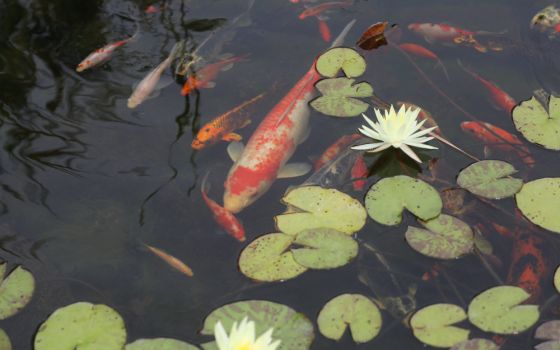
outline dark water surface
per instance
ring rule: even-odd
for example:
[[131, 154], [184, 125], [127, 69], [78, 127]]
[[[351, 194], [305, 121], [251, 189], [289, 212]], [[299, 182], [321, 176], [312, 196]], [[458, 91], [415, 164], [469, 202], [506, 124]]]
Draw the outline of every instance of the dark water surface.
[[[224, 142], [197, 152], [189, 146], [201, 124], [264, 91], [271, 91], [256, 108], [251, 126], [239, 131], [246, 141], [263, 116], [308, 69], [314, 58], [328, 46], [320, 37], [315, 18], [297, 19], [303, 7], [284, 0], [257, 1], [251, 12], [252, 24], [241, 29], [223, 48], [222, 53], [250, 54], [249, 59], [220, 74], [213, 89], [202, 89], [186, 97], [179, 96], [180, 85], [174, 83], [133, 111], [125, 106], [134, 84], [165, 58], [175, 42], [186, 37], [200, 43], [209, 33], [194, 20], [224, 18], [230, 20], [245, 10], [246, 0], [216, 0], [169, 1], [165, 12], [144, 15], [145, 1], [2, 0], [0, 8], [0, 257], [12, 266], [19, 264], [32, 271], [37, 280], [36, 294], [30, 304], [19, 314], [0, 323], [13, 340], [14, 349], [31, 349], [35, 330], [56, 308], [79, 301], [108, 304], [125, 318], [129, 339], [166, 336], [201, 344], [209, 339], [198, 335], [205, 316], [214, 308], [236, 300], [265, 299], [285, 304], [307, 315], [315, 323], [317, 313], [328, 300], [341, 293], [361, 293], [378, 298], [405, 294], [409, 286], [417, 285], [416, 302], [418, 307], [446, 301], [466, 307], [473, 296], [497, 283], [474, 255], [442, 264], [445, 272], [427, 283], [420, 278], [436, 262], [409, 249], [403, 238], [404, 227], [415, 222], [410, 215], [399, 228], [384, 227], [370, 220], [358, 236], [359, 241], [376, 247], [384, 253], [400, 286], [395, 285], [375, 255], [361, 245], [359, 258], [343, 268], [327, 271], [311, 271], [284, 283], [256, 284], [246, 278], [237, 270], [237, 258], [243, 246], [221, 231], [200, 197], [200, 179], [210, 170], [211, 197], [221, 202], [224, 180], [230, 165]], [[543, 59], [554, 54], [554, 48], [533, 47], [535, 36], [529, 30], [529, 20], [549, 2], [524, 0], [356, 1], [352, 7], [330, 13], [328, 23], [335, 36], [350, 19], [358, 20], [345, 42], [351, 46], [371, 23], [384, 20], [402, 25], [404, 41], [425, 45], [438, 54], [449, 71], [450, 81], [429, 60], [414, 58], [427, 75], [458, 104], [477, 117], [514, 132], [511, 116], [493, 108], [480, 84], [458, 67], [457, 59], [499, 85], [517, 100], [529, 98], [534, 89], [560, 90], [553, 61]], [[397, 51], [386, 48], [366, 54], [368, 69], [362, 79], [370, 82], [379, 96], [388, 101], [409, 100], [431, 111], [447, 138], [482, 158], [482, 145], [460, 130], [459, 123], [469, 119], [439, 95]], [[412, 22], [447, 23], [471, 29], [500, 32], [514, 45], [499, 53], [479, 53], [471, 48], [428, 44], [405, 29]], [[399, 319], [384, 311], [383, 333], [370, 343], [355, 345], [347, 334], [340, 343], [327, 340], [317, 333], [312, 349], [424, 349]], [[354, 131], [362, 123], [360, 119], [332, 119], [312, 111], [310, 138], [299, 147], [292, 160], [306, 161], [319, 154], [340, 135]], [[241, 213], [249, 240], [275, 229], [272, 217], [285, 209], [278, 201], [288, 186], [302, 183], [304, 178], [278, 180], [261, 200]], [[506, 226], [513, 225], [514, 200], [507, 199], [488, 205], [467, 194], [466, 201], [474, 208], [461, 218], [471, 224], [498, 222]], [[140, 18], [141, 34], [139, 40], [121, 48], [107, 64], [77, 74], [74, 67], [95, 48], [133, 35], [136, 25], [125, 17]], [[538, 164], [531, 169], [501, 153], [492, 156], [513, 161], [524, 179], [559, 176], [558, 155], [527, 144]], [[455, 174], [472, 161], [439, 144], [440, 150], [428, 153], [446, 163], [437, 178], [454, 183]], [[550, 278], [558, 262], [556, 235], [541, 230], [537, 233], [546, 240], [548, 264], [540, 304], [555, 295]], [[141, 247], [143, 242], [163, 249], [188, 263], [196, 273], [194, 279], [180, 275]], [[373, 175], [368, 182], [411, 169], [396, 164], [391, 156], [367, 156]], [[489, 236], [501, 262], [492, 268], [505, 281], [508, 275], [512, 242], [495, 234]], [[508, 342], [506, 349], [531, 349], [533, 336], [530, 330]], [[557, 318], [558, 300], [553, 300], [540, 319]], [[438, 181], [433, 184], [442, 190], [450, 186]], [[420, 170], [429, 177], [425, 162]], [[352, 194], [361, 200], [365, 192]]]

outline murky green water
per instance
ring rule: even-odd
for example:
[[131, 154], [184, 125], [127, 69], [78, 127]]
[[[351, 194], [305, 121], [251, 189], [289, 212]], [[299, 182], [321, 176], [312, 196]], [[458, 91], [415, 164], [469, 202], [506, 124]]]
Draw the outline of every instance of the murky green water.
[[[251, 282], [237, 270], [237, 257], [244, 246], [227, 236], [215, 222], [200, 197], [200, 179], [210, 170], [211, 197], [221, 202], [222, 185], [230, 165], [224, 142], [198, 152], [189, 147], [196, 131], [205, 122], [265, 90], [270, 92], [255, 110], [252, 124], [239, 132], [247, 139], [266, 113], [307, 70], [315, 57], [329, 45], [322, 41], [314, 18], [298, 19], [303, 6], [284, 0], [257, 1], [251, 12], [252, 24], [242, 28], [224, 46], [222, 52], [251, 56], [218, 76], [215, 89], [202, 89], [185, 98], [179, 95], [180, 85], [174, 83], [164, 88], [159, 96], [130, 111], [125, 105], [134, 84], [165, 58], [175, 41], [186, 38], [200, 42], [209, 34], [195, 20], [222, 18], [231, 20], [245, 9], [246, 1], [168, 1], [166, 10], [149, 16], [142, 11], [149, 3], [142, 1], [3, 0], [0, 5], [0, 255], [13, 266], [21, 264], [37, 277], [37, 291], [31, 303], [19, 314], [0, 323], [12, 339], [15, 349], [31, 349], [35, 330], [56, 308], [78, 301], [104, 303], [116, 309], [126, 321], [129, 339], [164, 336], [201, 344], [209, 339], [198, 335], [205, 316], [216, 307], [240, 299], [265, 299], [289, 305], [315, 322], [317, 314], [327, 300], [341, 293], [360, 293], [377, 298], [406, 294], [408, 287], [417, 284], [416, 305], [420, 307], [437, 302], [451, 302], [465, 307], [474, 295], [497, 283], [475, 255], [444, 263], [444, 273], [427, 282], [420, 278], [436, 262], [411, 250], [403, 240], [404, 226], [415, 221], [410, 215], [399, 228], [383, 227], [370, 220], [357, 237], [361, 243], [359, 258], [339, 270], [311, 271], [291, 281], [262, 284]], [[514, 132], [510, 116], [493, 108], [481, 86], [457, 66], [458, 59], [520, 100], [528, 98], [534, 89], [560, 90], [554, 63], [554, 44], [543, 49], [529, 30], [529, 20], [547, 1], [357, 1], [351, 8], [331, 12], [328, 24], [335, 36], [350, 19], [358, 19], [346, 42], [351, 45], [370, 24], [385, 20], [403, 26], [402, 40], [424, 45], [437, 53], [449, 71], [450, 81], [429, 60], [414, 58], [431, 80], [458, 104], [480, 119]], [[411, 101], [431, 111], [447, 138], [481, 158], [483, 145], [460, 130], [459, 123], [469, 119], [439, 95], [397, 51], [386, 48], [366, 53], [368, 69], [363, 78], [371, 83], [379, 96], [388, 101]], [[501, 32], [515, 44], [500, 53], [480, 53], [468, 47], [430, 45], [405, 29], [412, 22], [448, 23], [472, 29]], [[370, 343], [355, 345], [347, 334], [338, 344], [317, 334], [312, 349], [423, 349], [402, 321], [385, 312], [382, 333]], [[258, 202], [241, 213], [249, 241], [274, 229], [273, 217], [284, 209], [279, 200], [288, 186], [302, 183], [304, 178], [278, 180]], [[312, 111], [310, 138], [298, 149], [292, 160], [310, 161], [344, 133], [353, 132], [362, 121], [357, 119], [332, 119]], [[497, 222], [506, 226], [513, 225], [514, 204], [511, 199], [486, 204], [469, 195], [466, 199], [473, 208], [461, 218], [473, 225]], [[140, 19], [141, 35], [135, 43], [123, 47], [108, 63], [79, 74], [74, 71], [76, 65], [94, 49], [129, 36], [135, 31], [134, 22], [124, 17]], [[524, 179], [559, 176], [558, 155], [527, 144], [538, 164], [530, 169], [517, 159], [511, 159]], [[547, 262], [540, 303], [555, 295], [550, 280], [558, 261], [558, 238], [551, 232], [538, 231], [545, 241]], [[439, 144], [440, 150], [428, 154], [446, 163], [437, 178], [454, 183], [455, 174], [472, 161]], [[188, 263], [196, 273], [194, 279], [180, 275], [141, 247], [143, 242], [159, 247]], [[489, 236], [502, 263], [491, 267], [507, 283], [512, 242], [496, 234]], [[367, 157], [373, 173], [370, 184], [380, 175], [409, 171], [376, 156]], [[530, 331], [508, 341], [506, 349], [530, 349], [532, 342]], [[363, 244], [375, 246], [389, 261], [392, 280], [387, 269]], [[557, 318], [558, 301], [554, 298], [541, 319]], [[434, 185], [443, 190], [450, 185], [436, 181]], [[366, 192], [352, 192], [360, 200]], [[420, 170], [428, 175], [425, 163]]]

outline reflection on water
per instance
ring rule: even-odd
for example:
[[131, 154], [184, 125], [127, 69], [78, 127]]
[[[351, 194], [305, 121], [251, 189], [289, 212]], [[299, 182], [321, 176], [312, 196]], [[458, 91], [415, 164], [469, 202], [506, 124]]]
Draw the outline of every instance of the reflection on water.
[[[380, 348], [423, 348], [401, 322], [411, 310], [435, 302], [451, 302], [465, 307], [472, 296], [507, 276], [513, 242], [492, 231], [487, 238], [493, 245], [495, 258], [482, 261], [475, 255], [434, 267], [434, 261], [412, 252], [404, 243], [401, 231], [369, 222], [359, 236], [363, 246], [358, 261], [337, 270], [314, 272], [284, 283], [258, 284], [248, 280], [237, 271], [237, 258], [242, 246], [220, 230], [199, 197], [200, 176], [211, 170], [212, 198], [221, 198], [224, 178], [230, 165], [223, 142], [196, 152], [189, 147], [200, 125], [264, 91], [270, 91], [254, 111], [252, 124], [239, 132], [246, 140], [264, 115], [276, 103], [326, 47], [314, 20], [298, 20], [299, 8], [287, 0], [255, 2], [249, 12], [247, 0], [167, 1], [162, 12], [144, 13], [148, 1], [5, 0], [0, 3], [0, 255], [11, 264], [22, 264], [38, 277], [37, 295], [22, 313], [0, 324], [10, 335], [16, 349], [28, 349], [37, 326], [57, 307], [82, 300], [114, 306], [126, 321], [130, 339], [164, 335], [198, 343], [206, 340], [197, 334], [205, 315], [220, 304], [242, 299], [266, 299], [290, 305], [313, 320], [323, 304], [337, 294], [347, 292], [367, 294], [386, 306], [387, 325], [374, 345]], [[512, 131], [510, 117], [492, 107], [480, 86], [457, 65], [457, 58], [510, 93], [517, 101], [529, 97], [533, 90], [560, 91], [558, 43], [543, 34], [529, 31], [529, 21], [546, 3], [525, 4], [506, 1], [407, 2], [355, 1], [354, 6], [332, 12], [327, 24], [336, 33], [352, 18], [358, 19], [348, 46], [373, 22], [385, 20], [403, 27], [402, 39], [433, 48], [448, 69], [450, 81], [428, 61], [414, 60], [431, 81], [471, 115]], [[439, 95], [400, 53], [386, 47], [365, 54], [369, 68], [363, 78], [373, 84], [377, 95], [390, 102], [410, 101], [431, 110], [446, 137], [482, 159], [482, 146], [461, 131], [459, 124], [469, 118]], [[134, 85], [167, 56], [173, 44], [184, 38], [202, 59], [187, 67], [191, 71], [230, 55], [249, 55], [249, 61], [220, 72], [214, 88], [201, 88], [184, 97], [179, 95], [181, 76], [133, 111], [125, 106]], [[415, 165], [394, 152], [365, 158], [371, 169], [370, 183], [383, 176], [423, 173], [440, 191], [454, 187], [456, 173], [471, 161], [442, 146], [439, 151], [423, 155], [439, 157], [444, 165], [437, 170]], [[505, 48], [501, 51], [482, 53], [465, 46], [430, 45], [405, 29], [412, 22], [449, 22], [468, 28], [507, 33], [493, 39]], [[354, 132], [361, 120], [327, 118], [312, 112], [312, 134], [293, 157], [297, 161], [313, 160], [341, 135]], [[274, 230], [272, 217], [283, 209], [279, 199], [288, 186], [305, 182], [302, 178], [277, 181], [268, 193], [241, 214], [249, 239]], [[471, 225], [494, 222], [508, 227], [513, 222], [511, 202], [486, 202], [467, 197], [470, 209], [456, 212]], [[140, 39], [119, 49], [108, 63], [78, 74], [74, 67], [93, 50], [132, 35], [139, 24]], [[531, 170], [518, 160], [516, 166], [524, 179], [558, 175], [559, 169], [549, 153], [528, 145], [538, 164]], [[309, 182], [340, 188], [350, 188], [343, 174], [353, 160], [349, 155]], [[144, 248], [144, 244], [157, 246], [191, 265], [196, 277], [188, 279], [165, 265]], [[338, 344], [317, 336], [312, 349], [368, 349], [372, 344], [354, 345], [348, 336]], [[559, 246], [554, 236], [538, 231], [550, 248]], [[549, 251], [546, 281], [558, 259]], [[544, 315], [556, 318], [557, 302], [553, 300]], [[542, 286], [543, 301], [554, 294], [549, 283]], [[440, 272], [428, 281], [421, 277], [432, 270]], [[520, 335], [523, 345], [529, 337]]]

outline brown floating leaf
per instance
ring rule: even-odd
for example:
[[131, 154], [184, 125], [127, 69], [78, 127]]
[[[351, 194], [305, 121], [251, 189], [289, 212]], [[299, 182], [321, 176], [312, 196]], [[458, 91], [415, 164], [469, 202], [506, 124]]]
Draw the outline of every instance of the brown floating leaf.
[[365, 31], [357, 42], [357, 46], [365, 50], [371, 50], [387, 44], [387, 41], [384, 35], [386, 29], [389, 23], [385, 21], [376, 23], [371, 26]]

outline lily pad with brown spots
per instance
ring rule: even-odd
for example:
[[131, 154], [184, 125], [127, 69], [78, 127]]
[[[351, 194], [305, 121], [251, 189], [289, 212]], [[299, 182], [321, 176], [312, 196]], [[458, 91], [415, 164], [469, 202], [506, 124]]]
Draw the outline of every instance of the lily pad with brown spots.
[[548, 106], [548, 112], [535, 96], [528, 101], [524, 101], [513, 109], [512, 114], [514, 123], [517, 130], [528, 140], [548, 149], [556, 150], [560, 150], [560, 98], [555, 96], [550, 96]]
[[358, 99], [359, 98], [364, 98], [373, 96], [373, 88], [368, 82], [361, 82], [354, 85], [355, 79], [340, 77], [320, 80], [315, 86], [322, 95], [311, 101], [310, 106], [320, 113], [330, 116], [339, 117], [354, 117], [363, 113], [369, 108], [369, 104]]
[[4, 279], [5, 272], [8, 264], [4, 263], [0, 265], [0, 278], [3, 279], [0, 285], [0, 319], [5, 319], [16, 314], [29, 303], [33, 295], [35, 287], [35, 280], [32, 274], [20, 266], [16, 268]]
[[316, 63], [316, 68], [319, 73], [320, 74], [326, 77], [332, 78], [336, 76], [341, 69], [348, 78], [360, 77], [366, 71], [366, 60], [356, 51], [354, 49], [341, 47], [336, 47], [328, 50], [319, 56]]
[[560, 217], [559, 213], [560, 203], [560, 178], [543, 178], [526, 183], [516, 195], [516, 201], [519, 209], [527, 219], [537, 225], [554, 232], [560, 233]]
[[521, 179], [509, 177], [517, 171], [511, 164], [506, 162], [497, 160], [484, 160], [475, 163], [462, 170], [459, 175], [457, 181], [458, 185], [472, 193], [479, 196], [490, 199], [500, 199], [512, 196], [520, 190], [523, 184]]
[[298, 247], [291, 250], [295, 261], [304, 267], [316, 269], [330, 269], [339, 267], [345, 265], [358, 255], [358, 243], [350, 236], [337, 230], [325, 228], [305, 230], [297, 234], [293, 244]]
[[139, 339], [125, 346], [124, 350], [200, 350], [198, 347], [179, 340], [168, 338], [155, 338], [151, 339]]
[[423, 343], [434, 347], [449, 348], [460, 342], [467, 340], [469, 335], [470, 331], [453, 325], [464, 320], [467, 318], [465, 311], [460, 307], [454, 304], [441, 304], [436, 304], [425, 307], [417, 311], [410, 319], [410, 325], [413, 331], [414, 336]]
[[453, 346], [450, 350], [498, 350], [501, 348], [497, 344], [490, 340], [486, 339], [478, 338], [467, 340], [459, 343]]

